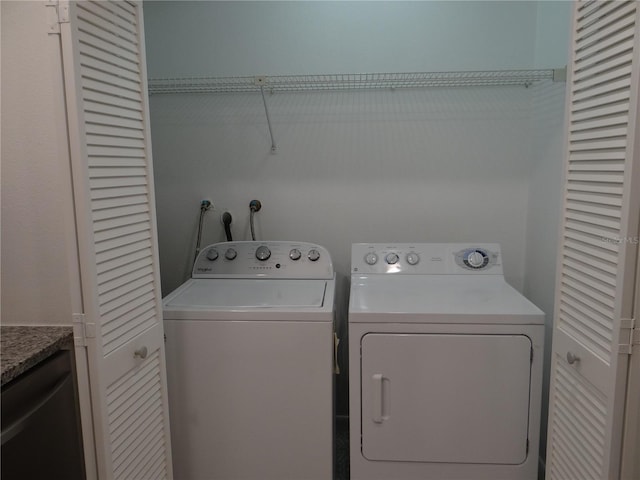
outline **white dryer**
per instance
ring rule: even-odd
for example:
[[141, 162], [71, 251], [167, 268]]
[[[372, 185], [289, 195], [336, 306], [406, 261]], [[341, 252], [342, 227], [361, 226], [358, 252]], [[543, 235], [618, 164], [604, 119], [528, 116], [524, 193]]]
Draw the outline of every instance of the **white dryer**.
[[225, 479], [261, 480], [306, 479], [331, 480], [333, 472], [333, 432], [334, 302], [335, 280], [331, 258], [327, 250], [318, 245], [292, 242], [225, 242], [204, 247], [195, 263], [192, 278], [164, 299], [164, 320], [174, 474], [180, 480]]
[[395, 479], [536, 480], [538, 458], [544, 329], [544, 313], [504, 281], [499, 244], [353, 244], [352, 249], [352, 270], [349, 312], [350, 414], [350, 470], [352, 480]]

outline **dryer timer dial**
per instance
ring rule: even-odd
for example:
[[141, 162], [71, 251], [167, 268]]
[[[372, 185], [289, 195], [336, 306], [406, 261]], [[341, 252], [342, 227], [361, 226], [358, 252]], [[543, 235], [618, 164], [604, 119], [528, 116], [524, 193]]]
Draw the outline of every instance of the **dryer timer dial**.
[[483, 268], [487, 266], [489, 262], [489, 254], [485, 251], [481, 249], [470, 249], [464, 253], [463, 258], [463, 263], [468, 267], [474, 269], [479, 269]]

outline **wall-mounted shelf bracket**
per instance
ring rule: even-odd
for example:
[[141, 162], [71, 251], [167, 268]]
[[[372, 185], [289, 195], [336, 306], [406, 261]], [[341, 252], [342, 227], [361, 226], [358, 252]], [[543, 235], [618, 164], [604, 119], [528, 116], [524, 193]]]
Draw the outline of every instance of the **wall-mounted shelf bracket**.
[[567, 70], [566, 65], [565, 67], [556, 69], [553, 70], [553, 76], [552, 78], [553, 82], [566, 82], [567, 76]]

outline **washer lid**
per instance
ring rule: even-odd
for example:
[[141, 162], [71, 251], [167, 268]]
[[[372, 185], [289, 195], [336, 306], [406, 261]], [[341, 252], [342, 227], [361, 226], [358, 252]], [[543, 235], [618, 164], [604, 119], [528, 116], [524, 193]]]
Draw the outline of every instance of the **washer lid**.
[[179, 289], [165, 299], [164, 309], [211, 309], [222, 310], [308, 307], [322, 308], [324, 304], [327, 281], [323, 280], [238, 279], [196, 279], [187, 282]]
[[[351, 322], [385, 321], [390, 322], [432, 323], [446, 322], [512, 324], [542, 324], [544, 320], [544, 313], [515, 289], [505, 282], [502, 276], [490, 275], [440, 275], [386, 276], [376, 275], [366, 276], [352, 275], [349, 312]], [[401, 314], [407, 316], [400, 319], [391, 319], [388, 314]], [[424, 318], [425, 313], [433, 317], [428, 320]]]

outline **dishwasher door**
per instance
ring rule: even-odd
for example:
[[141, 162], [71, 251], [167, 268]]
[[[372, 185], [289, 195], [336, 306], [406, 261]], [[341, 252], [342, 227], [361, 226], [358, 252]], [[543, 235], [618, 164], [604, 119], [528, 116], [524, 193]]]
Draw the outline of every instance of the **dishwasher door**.
[[70, 351], [63, 350], [9, 383], [2, 388], [1, 435], [1, 480], [58, 478], [68, 480], [85, 479], [83, 455], [77, 405], [77, 396], [75, 390]]

